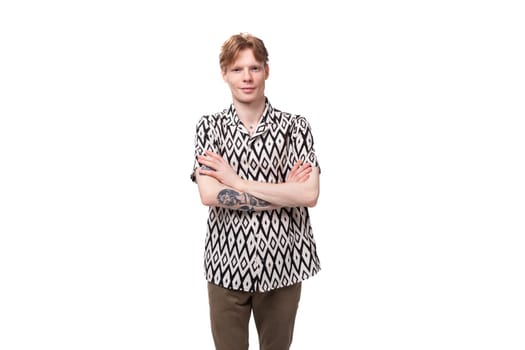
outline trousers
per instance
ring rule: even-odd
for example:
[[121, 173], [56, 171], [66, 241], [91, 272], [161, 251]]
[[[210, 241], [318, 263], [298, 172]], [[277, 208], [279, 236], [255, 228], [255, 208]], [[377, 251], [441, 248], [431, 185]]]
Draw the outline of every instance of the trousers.
[[265, 292], [246, 292], [230, 290], [208, 282], [208, 291], [210, 311], [211, 328], [216, 350], [247, 350], [249, 346], [249, 322], [252, 311], [258, 335], [260, 350], [289, 350], [292, 342], [295, 320], [301, 293], [301, 283]]

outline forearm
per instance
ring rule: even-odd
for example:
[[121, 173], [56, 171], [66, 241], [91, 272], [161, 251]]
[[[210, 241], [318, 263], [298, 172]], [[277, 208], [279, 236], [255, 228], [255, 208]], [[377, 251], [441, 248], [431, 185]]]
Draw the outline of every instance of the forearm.
[[224, 188], [217, 193], [215, 205], [216, 206], [222, 207], [235, 210], [246, 211], [261, 211], [277, 209], [278, 207], [264, 200], [258, 198], [250, 194], [245, 192], [241, 192], [234, 189], [228, 188]]
[[[267, 183], [243, 179], [236, 174], [223, 158], [212, 152], [206, 152], [207, 156], [199, 156], [199, 161], [203, 163], [201, 168], [197, 170], [197, 177], [202, 201], [205, 205], [214, 206], [224, 206], [219, 197], [219, 192], [225, 199], [231, 200], [232, 205], [248, 206], [255, 210], [262, 207], [265, 201], [269, 207], [261, 210], [268, 210], [283, 207], [312, 207], [316, 205], [319, 193], [319, 168], [312, 168], [310, 164], [303, 165], [300, 161], [293, 166], [285, 182], [281, 183]], [[220, 192], [225, 189], [229, 189], [236, 192]], [[258, 206], [252, 206], [255, 202]]]
[[212, 206], [244, 211], [262, 211], [278, 209], [281, 206], [276, 206], [269, 202], [258, 198], [250, 194], [227, 186], [206, 175], [201, 175], [197, 172], [196, 177], [202, 204], [208, 206]]
[[241, 192], [248, 193], [254, 197], [280, 207], [298, 207], [296, 206], [312, 207], [316, 205], [319, 194], [319, 174], [318, 169], [314, 169], [308, 181], [302, 182], [287, 182], [275, 184], [246, 180], [240, 181], [236, 188]]

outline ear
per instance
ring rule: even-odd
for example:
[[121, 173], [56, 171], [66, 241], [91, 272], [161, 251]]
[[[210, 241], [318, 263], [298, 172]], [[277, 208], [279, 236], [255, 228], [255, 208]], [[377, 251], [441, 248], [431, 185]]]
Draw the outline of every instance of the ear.
[[221, 68], [221, 75], [224, 81], [227, 82], [227, 74], [226, 70], [222, 70]]
[[270, 70], [269, 67], [269, 66], [266, 62], [265, 67], [265, 80], [268, 79]]

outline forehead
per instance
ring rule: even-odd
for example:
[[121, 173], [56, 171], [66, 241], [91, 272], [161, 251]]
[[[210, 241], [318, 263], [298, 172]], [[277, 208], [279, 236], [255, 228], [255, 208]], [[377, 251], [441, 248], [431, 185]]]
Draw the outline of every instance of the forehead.
[[263, 64], [263, 62], [259, 62], [255, 57], [252, 50], [250, 49], [244, 49], [240, 51], [239, 52], [233, 61], [231, 65], [232, 66], [246, 65], [250, 65]]

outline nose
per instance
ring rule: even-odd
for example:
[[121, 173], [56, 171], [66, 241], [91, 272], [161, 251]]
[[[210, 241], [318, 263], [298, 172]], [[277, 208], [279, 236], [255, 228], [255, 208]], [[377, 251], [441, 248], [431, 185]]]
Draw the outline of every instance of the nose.
[[247, 82], [252, 81], [252, 78], [251, 73], [249, 69], [250, 68], [245, 68], [243, 71], [243, 81]]

